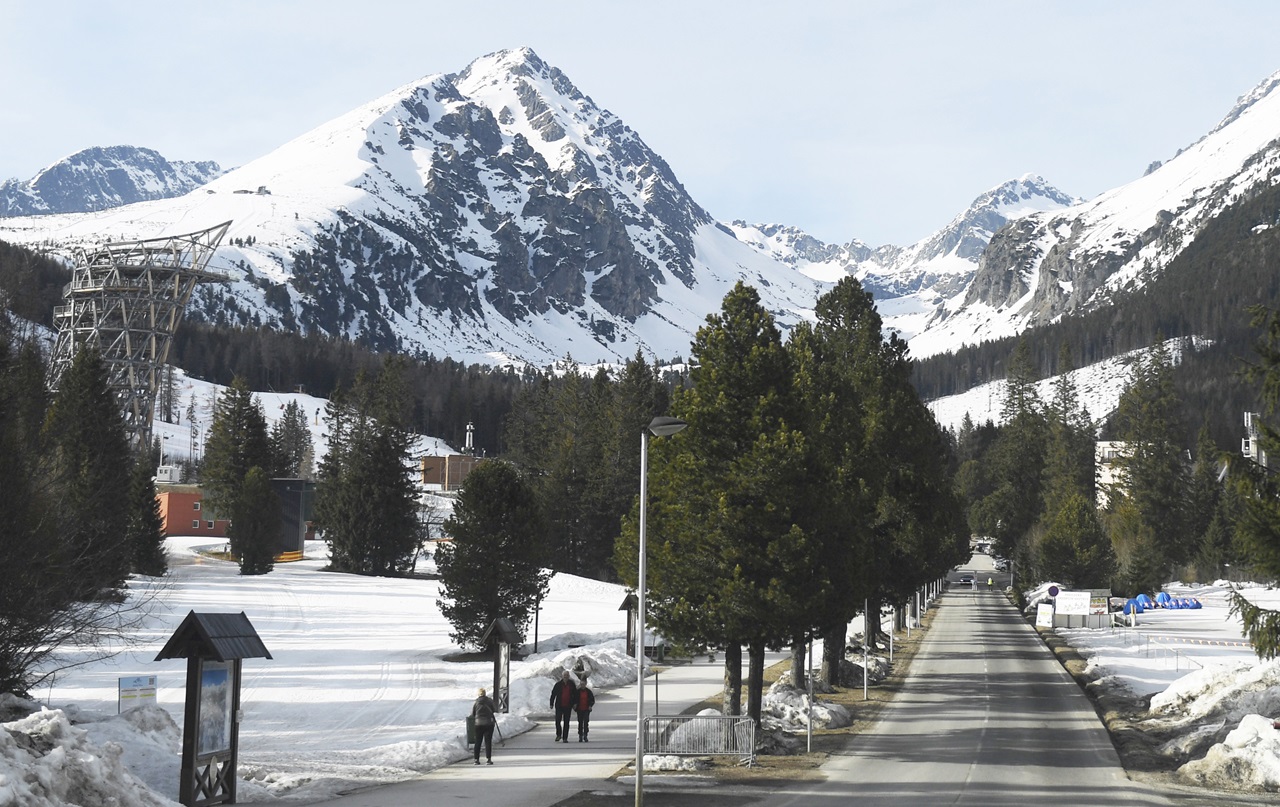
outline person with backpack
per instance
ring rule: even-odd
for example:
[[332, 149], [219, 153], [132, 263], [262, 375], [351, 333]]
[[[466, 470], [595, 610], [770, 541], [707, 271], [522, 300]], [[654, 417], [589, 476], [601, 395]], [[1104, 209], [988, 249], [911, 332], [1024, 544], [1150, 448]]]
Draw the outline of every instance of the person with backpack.
[[581, 684], [576, 691], [574, 707], [577, 714], [577, 719], [579, 742], [588, 742], [589, 724], [590, 713], [595, 701], [594, 694], [588, 686], [587, 680], [584, 676]]
[[563, 670], [561, 679], [552, 688], [550, 698], [550, 705], [555, 709], [556, 729], [556, 741], [568, 742], [569, 722], [570, 716], [575, 706], [577, 687], [568, 670]]
[[479, 765], [481, 745], [483, 741], [487, 764], [492, 765], [492, 740], [496, 722], [496, 710], [493, 701], [487, 696], [484, 688], [480, 688], [472, 709], [471, 714], [475, 727], [474, 765]]

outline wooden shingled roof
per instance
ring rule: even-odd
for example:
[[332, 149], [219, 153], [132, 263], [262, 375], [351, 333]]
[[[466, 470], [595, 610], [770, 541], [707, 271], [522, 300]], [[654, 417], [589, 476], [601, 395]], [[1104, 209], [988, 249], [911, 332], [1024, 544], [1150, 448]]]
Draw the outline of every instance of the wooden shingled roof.
[[512, 645], [517, 645], [521, 643], [522, 637], [508, 617], [498, 617], [489, 627], [481, 637], [481, 645], [488, 646], [492, 638], [500, 642]]
[[223, 661], [248, 658], [273, 658], [244, 613], [198, 613], [191, 610], [154, 660], [200, 657]]

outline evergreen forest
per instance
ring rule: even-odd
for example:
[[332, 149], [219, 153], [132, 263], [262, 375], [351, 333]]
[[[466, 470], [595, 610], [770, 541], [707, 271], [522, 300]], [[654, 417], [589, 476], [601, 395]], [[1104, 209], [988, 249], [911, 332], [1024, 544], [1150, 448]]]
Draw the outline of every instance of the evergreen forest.
[[[1110, 304], [1022, 334], [914, 362], [897, 336], [882, 334], [871, 296], [852, 278], [838, 284], [818, 302], [815, 322], [801, 324], [785, 343], [752, 288], [739, 284], [693, 339], [689, 373], [665, 375], [639, 355], [614, 371], [492, 369], [429, 356], [391, 358], [351, 341], [271, 330], [186, 322], [175, 339], [171, 362], [197, 377], [246, 391], [299, 389], [332, 400], [330, 415], [340, 425], [339, 453], [321, 462], [318, 476], [340, 506], [322, 518], [343, 540], [342, 561], [352, 572], [406, 574], [423, 532], [411, 513], [396, 511], [406, 541], [388, 550], [364, 536], [360, 506], [371, 484], [394, 487], [392, 478], [365, 454], [397, 467], [409, 462], [405, 434], [419, 431], [462, 445], [467, 423], [475, 423], [477, 450], [508, 461], [490, 482], [528, 505], [522, 563], [634, 585], [640, 436], [653, 415], [670, 414], [689, 422], [688, 432], [655, 442], [650, 519], [663, 536], [650, 550], [655, 622], [690, 646], [737, 647], [753, 664], [765, 647], [800, 646], [808, 636], [824, 635], [832, 648], [845, 645], [834, 633], [870, 604], [902, 603], [912, 590], [967, 558], [967, 535], [988, 535], [1023, 574], [1132, 595], [1175, 577], [1211, 579], [1228, 564], [1270, 570], [1265, 517], [1250, 510], [1251, 470], [1234, 461], [1244, 413], [1275, 405], [1257, 386], [1270, 370], [1257, 330], [1280, 295], [1280, 186], [1237, 204], [1213, 220], [1154, 283], [1116, 293]], [[60, 264], [0, 243], [0, 296], [19, 319], [48, 327], [68, 274]], [[1061, 378], [1049, 401], [1036, 398], [1036, 380], [1154, 344], [1137, 362], [1133, 381], [1106, 423], [1091, 423], [1071, 382]], [[998, 423], [966, 423], [954, 434], [940, 430], [922, 402], [998, 379], [1006, 381], [1005, 406]], [[473, 639], [477, 622], [493, 607], [459, 580], [453, 584], [459, 638]], [[1093, 450], [1099, 436], [1128, 445], [1116, 459], [1119, 484], [1098, 489]], [[501, 499], [476, 494], [452, 525], [503, 524]], [[313, 463], [281, 434], [264, 435], [263, 463]], [[250, 467], [231, 472], [225, 509], [253, 504], [236, 500]], [[1158, 345], [1168, 336], [1184, 339], [1180, 362]], [[750, 710], [761, 697], [753, 669], [746, 699]], [[824, 660], [824, 675], [835, 677], [835, 658]]]
[[1272, 186], [1251, 199], [1244, 200], [1205, 223], [1203, 230], [1153, 283], [1117, 294], [1109, 305], [1024, 332], [1018, 337], [992, 341], [915, 361], [915, 385], [926, 400], [947, 396], [1008, 375], [1010, 358], [1018, 341], [1025, 341], [1037, 377], [1058, 375], [1063, 365], [1062, 345], [1071, 347], [1066, 359], [1074, 367], [1083, 367], [1113, 356], [1149, 346], [1161, 337], [1207, 340], [1193, 344], [1172, 373], [1185, 430], [1181, 441], [1190, 449], [1201, 424], [1208, 423], [1213, 442], [1222, 447], [1237, 445], [1243, 435], [1242, 412], [1259, 410], [1257, 390], [1245, 382], [1241, 373], [1253, 359], [1255, 331], [1251, 326], [1251, 306], [1275, 306], [1280, 299], [1280, 186]]

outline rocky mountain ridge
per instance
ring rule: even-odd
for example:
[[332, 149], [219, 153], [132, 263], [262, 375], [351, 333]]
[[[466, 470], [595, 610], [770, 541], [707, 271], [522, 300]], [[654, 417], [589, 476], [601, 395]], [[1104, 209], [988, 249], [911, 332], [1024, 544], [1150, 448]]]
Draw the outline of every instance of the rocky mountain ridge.
[[943, 313], [945, 306], [967, 291], [977, 271], [979, 261], [994, 233], [1010, 222], [1035, 212], [1056, 210], [1082, 201], [1062, 192], [1037, 175], [1028, 174], [982, 193], [947, 225], [917, 243], [908, 246], [884, 245], [874, 248], [856, 240], [843, 245], [828, 245], [796, 228], [779, 225], [750, 225], [737, 220], [731, 225], [740, 240], [815, 279], [832, 282], [847, 274], [855, 275], [876, 298], [887, 327], [896, 330], [909, 341]]
[[[64, 251], [110, 232], [118, 237], [155, 237], [157, 228], [180, 232], [230, 219], [234, 223], [213, 267], [227, 273], [229, 284], [198, 289], [190, 315], [219, 322], [257, 323], [359, 338], [376, 348], [451, 356], [468, 361], [548, 363], [569, 355], [583, 361], [620, 361], [640, 351], [665, 358], [686, 353], [693, 332], [740, 278], [754, 285], [784, 328], [805, 315], [821, 285], [743, 246], [689, 197], [668, 165], [617, 117], [599, 106], [529, 49], [483, 56], [459, 73], [429, 76], [401, 87], [318, 128], [180, 198], [149, 202], [98, 213], [59, 217], [57, 241]], [[21, 242], [48, 239], [51, 222], [28, 218], [0, 220], [0, 237]]]
[[[198, 319], [313, 331], [362, 339], [374, 348], [450, 356], [471, 362], [547, 364], [569, 356], [581, 361], [619, 361], [640, 351], [662, 359], [684, 354], [695, 331], [738, 279], [756, 287], [784, 330], [808, 315], [818, 293], [843, 276], [854, 274], [875, 296], [887, 326], [907, 338], [916, 357], [1008, 335], [1040, 322], [1107, 303], [1109, 293], [1149, 282], [1196, 234], [1204, 221], [1268, 183], [1280, 182], [1280, 72], [1244, 96], [1213, 131], [1140, 179], [1085, 203], [1030, 174], [988, 190], [943, 228], [913, 245], [827, 244], [790, 225], [719, 224], [687, 194], [671, 167], [621, 120], [577, 89], [567, 76], [526, 48], [483, 56], [458, 73], [432, 75], [402, 86], [184, 195], [85, 213], [0, 219], [0, 238], [21, 243], [51, 243], [62, 252], [103, 238], [147, 238], [233, 220], [232, 230], [214, 262], [230, 282], [198, 289], [191, 315]], [[94, 171], [67, 169], [66, 177], [90, 180], [82, 192], [54, 183], [66, 195], [109, 201]]]
[[1280, 76], [1277, 72], [1241, 98], [1214, 130], [1135, 181], [1070, 207], [1020, 218], [995, 233], [965, 294], [946, 309], [912, 345], [925, 356], [964, 344], [1016, 334], [1029, 327], [1107, 305], [1116, 293], [1149, 284], [1195, 238], [1208, 220], [1280, 181]]
[[0, 182], [0, 216], [24, 216], [95, 211], [146, 201], [183, 195], [221, 175], [224, 170], [214, 161], [170, 161], [152, 149], [128, 146], [86, 148], [49, 166], [27, 181], [12, 179]]

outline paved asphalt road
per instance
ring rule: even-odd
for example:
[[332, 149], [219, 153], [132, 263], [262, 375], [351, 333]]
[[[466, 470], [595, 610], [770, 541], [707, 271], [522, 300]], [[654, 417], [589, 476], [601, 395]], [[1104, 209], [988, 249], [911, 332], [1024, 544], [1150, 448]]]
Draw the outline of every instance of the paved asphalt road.
[[986, 574], [981, 574], [976, 588], [954, 586], [945, 594], [904, 686], [877, 723], [825, 766], [826, 781], [789, 786], [751, 804], [763, 807], [820, 807], [849, 804], [905, 807], [945, 805], [1091, 807], [1130, 807], [1171, 803], [1127, 777], [1091, 703], [1000, 593], [986, 586]]
[[[788, 784], [778, 788], [736, 785], [693, 784], [689, 778], [646, 777], [646, 807], [843, 807], [848, 804], [899, 807], [954, 805], [1029, 807], [1132, 807], [1171, 804], [1144, 786], [1130, 781], [1089, 701], [1000, 592], [1001, 575], [987, 588], [990, 559], [975, 555], [976, 588], [954, 586], [944, 595], [903, 687], [869, 731], [854, 738], [823, 767], [825, 781]], [[590, 743], [553, 744], [551, 725], [543, 725], [495, 749], [494, 766], [449, 765], [418, 781], [364, 790], [324, 804], [328, 807], [419, 807], [454, 804], [484, 807], [611, 807], [631, 803], [632, 777], [608, 780], [633, 756], [635, 685], [599, 695]], [[674, 668], [661, 676], [662, 712], [671, 713], [717, 690], [723, 667], [703, 662]]]

